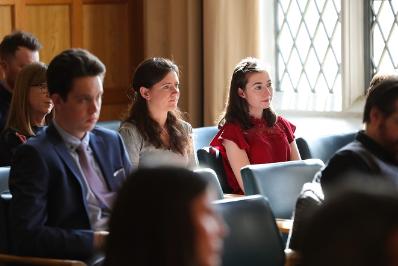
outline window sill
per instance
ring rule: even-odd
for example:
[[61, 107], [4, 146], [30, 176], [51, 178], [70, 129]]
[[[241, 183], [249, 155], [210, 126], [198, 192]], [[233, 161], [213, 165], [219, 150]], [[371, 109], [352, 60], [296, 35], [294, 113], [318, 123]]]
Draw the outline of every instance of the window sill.
[[302, 137], [323, 136], [333, 134], [343, 134], [357, 131], [363, 128], [362, 119], [363, 108], [365, 100], [363, 96], [361, 98], [354, 102], [350, 107], [343, 111], [338, 112], [336, 111], [329, 111], [325, 112], [313, 111], [287, 110], [280, 110], [276, 109], [276, 112], [286, 118], [296, 126], [295, 137]]

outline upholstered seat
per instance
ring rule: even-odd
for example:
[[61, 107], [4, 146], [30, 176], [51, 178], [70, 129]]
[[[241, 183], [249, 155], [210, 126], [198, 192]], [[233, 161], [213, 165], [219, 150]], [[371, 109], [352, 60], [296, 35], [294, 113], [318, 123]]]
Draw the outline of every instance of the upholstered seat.
[[203, 147], [197, 151], [197, 155], [200, 167], [205, 167], [213, 169], [217, 175], [220, 184], [224, 193], [231, 193], [232, 191], [227, 182], [226, 174], [225, 173], [221, 156], [221, 153], [216, 149], [212, 147]]
[[8, 181], [9, 177], [10, 167], [0, 167], [0, 193], [5, 192], [3, 191], [8, 191]]
[[205, 127], [193, 128], [193, 143], [195, 151], [197, 151], [202, 148], [205, 147], [209, 146], [210, 142], [214, 137], [217, 134], [218, 130], [217, 126], [207, 126], [209, 127]]
[[310, 182], [304, 184], [300, 193], [297, 199], [295, 206], [292, 230], [290, 232], [287, 244], [287, 248], [297, 251], [301, 251], [302, 244], [305, 237], [304, 232], [309, 220], [317, 209], [320, 207], [324, 200], [323, 192], [320, 183], [314, 182]]
[[8, 192], [3, 192], [1, 193], [0, 194], [0, 242], [0, 253], [3, 253], [8, 252], [8, 232], [7, 228], [8, 216], [8, 206], [11, 199], [11, 194]]
[[255, 196], [243, 197], [232, 199], [216, 201], [215, 204], [216, 209], [224, 219], [229, 232], [224, 241], [224, 250], [222, 258], [222, 265], [225, 266], [280, 266], [284, 265], [285, 258], [284, 247], [273, 214], [267, 201], [263, 196], [257, 195]]
[[296, 142], [302, 159], [306, 159], [315, 158], [320, 159], [326, 163], [334, 154], [337, 151], [355, 139], [356, 131], [351, 133], [341, 134], [324, 136], [320, 137], [300, 137], [296, 139]]
[[106, 121], [100, 121], [95, 125], [106, 128], [111, 130], [118, 131], [119, 127], [121, 123], [121, 121], [117, 120], [110, 120]]
[[193, 171], [199, 174], [205, 178], [209, 181], [211, 186], [212, 186], [214, 192], [216, 193], [217, 199], [223, 199], [224, 197], [224, 195], [220, 184], [216, 174], [213, 169], [207, 168], [200, 168]]
[[249, 165], [241, 169], [242, 176], [246, 195], [260, 194], [264, 196], [268, 199], [274, 214], [278, 218], [291, 219], [296, 200], [304, 183], [310, 182], [313, 180], [315, 173], [321, 169], [324, 165], [322, 161], [318, 159], [306, 159], [308, 160], [291, 161], [276, 163]]

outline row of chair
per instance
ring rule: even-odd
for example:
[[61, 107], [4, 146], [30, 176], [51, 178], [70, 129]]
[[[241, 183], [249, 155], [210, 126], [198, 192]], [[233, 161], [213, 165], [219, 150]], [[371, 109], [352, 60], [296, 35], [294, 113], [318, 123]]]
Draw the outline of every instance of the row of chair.
[[[355, 132], [349, 132], [351, 133], [333, 134], [318, 137], [312, 136], [303, 137], [305, 136], [298, 137], [296, 140], [299, 151], [302, 159], [307, 159], [316, 158], [320, 159], [324, 162], [327, 162], [336, 151], [350, 142], [355, 138]], [[193, 129], [193, 142], [195, 150], [197, 151], [202, 148], [209, 146], [210, 141], [211, 141], [218, 131], [217, 126], [209, 126], [205, 127], [199, 127]], [[115, 120], [110, 121], [101, 121], [96, 125], [103, 127], [113, 130], [118, 130], [121, 121]]]
[[[268, 164], [246, 166], [241, 171], [246, 195], [251, 195], [260, 194], [266, 197], [276, 217], [284, 219], [291, 219], [295, 208], [296, 201], [304, 184], [312, 181], [315, 173], [321, 169], [324, 165], [336, 151], [350, 142], [355, 138], [355, 133], [349, 133], [317, 137], [297, 138], [296, 141], [303, 161], [296, 161]], [[216, 126], [211, 126], [207, 127], [193, 128], [193, 139], [194, 147], [197, 152], [197, 156], [200, 166], [213, 169], [214, 173], [209, 173], [209, 170], [203, 170], [206, 175], [210, 176], [220, 199], [224, 193], [231, 193], [224, 170], [221, 155], [218, 150], [208, 146], [210, 142], [219, 130]], [[117, 129], [120, 123], [119, 121], [111, 121], [109, 122], [99, 122], [99, 125], [115, 130]], [[218, 183], [213, 180], [215, 175], [218, 179]]]
[[[241, 173], [245, 189], [245, 194], [248, 195], [260, 194], [267, 197], [275, 214], [279, 218], [290, 219], [293, 211], [296, 200], [304, 183], [311, 182], [316, 172], [320, 170], [336, 151], [355, 139], [356, 132], [342, 134], [334, 134], [326, 136], [316, 137], [300, 137], [296, 139], [297, 144], [301, 157], [304, 161], [295, 161], [270, 164], [250, 165], [241, 169]], [[220, 152], [214, 148], [208, 145], [218, 130], [216, 126], [193, 128], [193, 140], [200, 166], [213, 169], [217, 175], [220, 184], [224, 193], [231, 193], [226, 177]]]
[[[249, 265], [247, 266], [268, 265], [290, 265], [285, 263], [285, 258], [284, 245], [280, 235], [276, 224], [274, 215], [266, 198], [259, 195], [229, 199], [222, 199], [223, 193], [213, 170], [206, 169], [195, 170], [203, 176], [210, 180], [210, 182], [216, 189], [219, 200], [214, 203], [217, 210], [224, 219], [229, 229], [229, 233], [225, 240], [222, 266]], [[71, 260], [64, 260], [41, 258], [25, 257], [9, 255], [7, 247], [8, 241], [7, 235], [8, 229], [8, 206], [12, 197], [3, 186], [0, 201], [0, 231], [2, 238], [0, 249], [0, 264], [5, 262], [10, 263], [18, 263], [32, 265], [53, 265], [62, 266], [66, 265], [81, 266], [86, 265], [84, 262]], [[0, 178], [4, 180], [8, 178], [9, 168], [0, 168]]]
[[[266, 263], [270, 265], [283, 265], [285, 256], [283, 249], [283, 242], [280, 237], [274, 217], [291, 219], [295, 202], [303, 184], [311, 181], [314, 175], [323, 165], [322, 160], [305, 160], [280, 163], [259, 165], [252, 165], [242, 168], [241, 172], [247, 195], [260, 194], [267, 197], [257, 196], [222, 200], [216, 203], [216, 207], [222, 215], [230, 228], [230, 233], [225, 242], [224, 265], [262, 265]], [[222, 199], [224, 194], [229, 192], [222, 166], [221, 158], [219, 152], [209, 147], [198, 149], [197, 155], [201, 166], [210, 167], [214, 170], [202, 169], [196, 171], [210, 180], [216, 191], [219, 199]], [[195, 128], [193, 133], [194, 147], [202, 147], [208, 144], [217, 131], [216, 127]], [[320, 140], [311, 142], [301, 141], [298, 138], [297, 143], [301, 150], [303, 159], [314, 156], [318, 156], [325, 160], [328, 159], [326, 153], [321, 154], [314, 152], [309, 146], [321, 148]], [[333, 152], [354, 138], [354, 133], [336, 137], [336, 143], [326, 137], [328, 152]], [[40, 265], [75, 265], [75, 261], [50, 260], [49, 264], [45, 264], [40, 260], [35, 262], [35, 258], [29, 258], [29, 264]], [[7, 204], [11, 198], [10, 193], [2, 195], [0, 206], [0, 217], [6, 217]], [[2, 178], [6, 172], [8, 177], [9, 168], [1, 168], [0, 173], [0, 193], [8, 187], [8, 180]], [[4, 260], [15, 263], [15, 259], [27, 259], [0, 253], [0, 261]], [[0, 232], [2, 236], [6, 236], [7, 231], [6, 227], [0, 225]], [[119, 124], [111, 123], [107, 125], [101, 125], [116, 130]], [[258, 206], [262, 206], [263, 210], [256, 213], [250, 213], [251, 209], [261, 208]], [[262, 228], [258, 228], [256, 220], [261, 224]], [[0, 242], [0, 248], [5, 245]]]
[[[356, 132], [351, 132], [349, 133], [333, 134], [316, 137], [317, 136], [301, 136], [296, 139], [296, 142], [302, 159], [308, 159], [315, 158], [320, 159], [324, 162], [327, 162], [336, 151], [350, 142], [354, 140]], [[217, 126], [210, 126], [206, 127], [193, 128], [193, 142], [195, 150], [198, 152], [201, 148], [209, 146], [210, 141], [212, 140], [218, 131]], [[100, 122], [99, 124], [103, 126], [107, 126], [109, 122]]]

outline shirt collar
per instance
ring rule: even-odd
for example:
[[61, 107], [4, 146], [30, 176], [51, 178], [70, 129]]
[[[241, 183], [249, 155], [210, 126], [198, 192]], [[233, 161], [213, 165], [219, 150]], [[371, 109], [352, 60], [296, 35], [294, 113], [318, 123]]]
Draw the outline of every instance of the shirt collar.
[[358, 132], [356, 139], [360, 142], [369, 150], [376, 156], [380, 158], [381, 160], [395, 164], [398, 164], [397, 160], [391, 153], [386, 150], [379, 144], [366, 134], [364, 130], [362, 130]]
[[61, 126], [57, 124], [55, 120], [53, 120], [53, 123], [56, 129], [61, 136], [66, 145], [69, 149], [74, 150], [81, 144], [83, 144], [86, 148], [89, 144], [89, 137], [90, 139], [88, 132], [86, 132], [86, 133], [82, 139], [80, 139], [70, 134], [64, 130]]

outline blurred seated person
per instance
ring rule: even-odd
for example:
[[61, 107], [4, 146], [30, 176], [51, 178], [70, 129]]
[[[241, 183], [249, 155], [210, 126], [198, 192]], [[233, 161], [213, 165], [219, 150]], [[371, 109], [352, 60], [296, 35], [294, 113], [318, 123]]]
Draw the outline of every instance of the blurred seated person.
[[47, 122], [51, 120], [53, 104], [49, 96], [46, 81], [46, 74], [47, 66], [42, 63], [33, 63], [24, 67], [18, 75], [12, 97], [7, 123], [5, 129], [0, 136], [0, 166], [11, 165], [11, 159], [17, 147], [21, 144], [26, 142], [28, 138], [34, 136], [42, 130], [44, 126], [48, 124]]
[[[389, 183], [375, 183], [375, 178], [367, 184], [361, 183], [362, 177], [353, 184], [346, 183], [343, 189], [332, 196], [313, 214], [305, 230], [301, 251], [301, 260], [299, 265], [308, 266], [376, 266], [398, 266], [398, 196], [396, 188], [389, 186]], [[360, 177], [357, 172], [355, 176]]]
[[109, 219], [116, 193], [132, 170], [131, 164], [121, 138], [117, 132], [95, 126], [100, 114], [102, 101], [105, 66], [97, 57], [82, 49], [68, 49], [52, 58], [47, 71], [47, 81], [49, 93], [54, 105], [56, 115], [50, 124], [39, 134], [18, 147], [12, 161], [9, 182], [12, 199], [9, 206], [10, 218], [10, 238], [12, 242], [12, 252], [18, 255], [68, 259], [90, 260], [92, 256], [101, 251], [106, 240]]
[[228, 183], [234, 193], [243, 195], [244, 191], [243, 181], [240, 173], [240, 169], [245, 166], [251, 164], [258, 164], [280, 162], [292, 160], [301, 160], [300, 155], [295, 140], [294, 134], [296, 127], [282, 116], [278, 116], [272, 109], [271, 104], [273, 94], [272, 81], [266, 68], [261, 60], [254, 58], [245, 58], [236, 66], [232, 76], [228, 98], [222, 118], [218, 125], [220, 129], [210, 144], [220, 151]]
[[36, 37], [29, 33], [20, 31], [16, 31], [4, 37], [0, 44], [0, 67], [4, 74], [4, 79], [0, 81], [0, 132], [2, 132], [5, 127], [7, 116], [9, 110], [16, 79], [18, 74], [23, 67], [31, 63], [39, 61], [39, 50], [41, 49], [41, 45]]
[[110, 233], [106, 245], [106, 251], [105, 266], [125, 266], [129, 265], [152, 266], [192, 266], [213, 266], [220, 265], [220, 260], [225, 232], [224, 224], [213, 208], [211, 201], [215, 199], [215, 195], [208, 182], [197, 174], [186, 169], [161, 167], [159, 168], [140, 168], [128, 178], [119, 193], [110, 220]]
[[133, 165], [137, 167], [145, 166], [149, 167], [169, 165], [173, 166], [186, 167], [191, 169], [196, 167], [192, 138], [192, 128], [190, 124], [183, 120], [180, 112], [177, 106], [180, 96], [179, 85], [179, 71], [178, 66], [168, 59], [162, 58], [151, 58], [142, 62], [135, 71], [133, 78], [132, 87], [128, 92], [129, 97], [132, 101], [128, 114], [121, 125], [119, 131], [122, 136]]
[[345, 179], [345, 174], [353, 171], [368, 174], [365, 178], [380, 178], [387, 179], [396, 185], [398, 184], [398, 75], [376, 75], [372, 80], [367, 93], [363, 116], [363, 121], [366, 129], [359, 131], [354, 141], [341, 149], [330, 159], [325, 168], [320, 171], [316, 176], [316, 180], [320, 181], [326, 199], [332, 191], [340, 189], [339, 183]]

